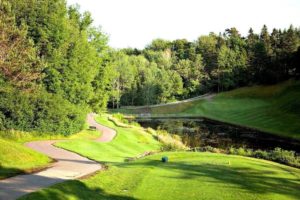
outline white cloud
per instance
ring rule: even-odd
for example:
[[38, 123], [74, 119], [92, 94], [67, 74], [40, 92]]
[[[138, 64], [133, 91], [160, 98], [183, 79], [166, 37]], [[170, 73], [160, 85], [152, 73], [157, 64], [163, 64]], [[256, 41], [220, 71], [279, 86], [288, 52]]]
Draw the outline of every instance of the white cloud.
[[244, 35], [248, 33], [249, 27], [253, 27], [257, 33], [265, 23], [270, 30], [274, 28], [287, 28], [291, 23], [295, 26], [299, 26], [300, 12], [300, 0], [68, 0], [68, 4], [79, 4], [82, 11], [90, 11], [94, 19], [94, 24], [102, 26], [104, 31], [110, 35], [110, 45], [117, 48], [130, 47], [142, 48], [153, 39], [158, 38], [171, 39], [186, 38], [190, 40], [195, 40], [198, 36], [206, 34], [210, 32], [223, 32], [226, 28], [235, 27]]

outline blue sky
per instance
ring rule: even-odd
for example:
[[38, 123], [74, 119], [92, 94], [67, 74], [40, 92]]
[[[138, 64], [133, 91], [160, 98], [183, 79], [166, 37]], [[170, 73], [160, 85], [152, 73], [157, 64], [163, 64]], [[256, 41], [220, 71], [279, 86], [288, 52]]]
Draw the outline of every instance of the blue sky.
[[197, 39], [200, 35], [204, 35], [210, 32], [223, 32], [226, 28], [235, 27], [239, 30], [242, 35], [246, 35], [251, 26], [255, 32], [259, 32], [264, 23], [267, 25], [270, 31], [274, 28], [287, 28], [291, 24], [299, 28], [300, 24], [300, 0], [67, 0], [68, 4], [79, 4], [82, 11], [90, 11], [93, 17], [95, 26], [102, 26], [102, 29], [109, 35], [110, 39], [109, 44], [115, 48], [123, 48], [127, 47], [142, 48], [156, 38], [162, 38], [171, 40], [185, 38], [192, 41]]

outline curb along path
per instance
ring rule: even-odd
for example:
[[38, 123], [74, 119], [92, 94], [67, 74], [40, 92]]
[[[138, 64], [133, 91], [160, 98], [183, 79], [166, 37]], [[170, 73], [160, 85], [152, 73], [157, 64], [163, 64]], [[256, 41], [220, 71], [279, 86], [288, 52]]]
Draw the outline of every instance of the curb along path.
[[[39, 172], [31, 174], [25, 175], [19, 175], [11, 178], [5, 179], [0, 181], [0, 200], [14, 200], [24, 195], [66, 180], [76, 179], [90, 174], [95, 172], [101, 169], [101, 165], [94, 161], [90, 160], [75, 153], [53, 146], [54, 143], [66, 140], [50, 140], [48, 141], [38, 141], [26, 143], [25, 145], [30, 148], [46, 155], [57, 161], [48, 168]], [[102, 136], [98, 138], [94, 141], [101, 142], [109, 142], [115, 137], [116, 133], [114, 130], [99, 124], [94, 120], [95, 114], [88, 114], [87, 121], [90, 126], [95, 126], [97, 130], [102, 132]]]

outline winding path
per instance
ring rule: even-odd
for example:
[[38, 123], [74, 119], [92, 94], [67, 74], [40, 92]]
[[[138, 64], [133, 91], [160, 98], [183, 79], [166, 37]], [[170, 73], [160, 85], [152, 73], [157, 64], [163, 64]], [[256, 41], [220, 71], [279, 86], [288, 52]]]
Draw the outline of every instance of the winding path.
[[[54, 140], [49, 141], [38, 141], [26, 143], [25, 145], [30, 148], [47, 155], [57, 161], [48, 168], [36, 173], [25, 175], [19, 175], [11, 178], [5, 179], [0, 181], [0, 200], [14, 200], [24, 195], [52, 185], [67, 180], [79, 178], [94, 173], [102, 168], [100, 164], [94, 161], [90, 160], [75, 153], [62, 149], [53, 146], [54, 143], [59, 142], [64, 140]], [[88, 114], [87, 121], [90, 126], [94, 126], [97, 130], [102, 132], [101, 137], [97, 138], [96, 141], [101, 142], [109, 142], [115, 137], [116, 133], [113, 129], [108, 128], [97, 123], [94, 119], [94, 114]]]

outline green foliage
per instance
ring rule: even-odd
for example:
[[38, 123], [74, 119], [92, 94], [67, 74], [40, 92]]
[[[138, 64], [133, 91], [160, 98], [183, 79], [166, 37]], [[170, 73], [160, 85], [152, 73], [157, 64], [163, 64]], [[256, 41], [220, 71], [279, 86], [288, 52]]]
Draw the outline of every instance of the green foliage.
[[299, 121], [300, 121], [299, 103], [300, 93], [300, 81], [290, 80], [275, 85], [246, 87], [219, 94], [215, 96], [207, 96], [200, 99], [196, 99], [189, 101], [184, 101], [173, 104], [169, 104], [158, 106], [138, 107], [124, 110], [122, 110], [128, 114], [133, 114], [150, 113], [152, 117], [204, 117], [229, 123], [253, 128], [281, 136], [299, 139], [300, 135], [299, 131], [300, 127]]
[[193, 151], [198, 151], [207, 152], [218, 153], [220, 152], [235, 155], [251, 157], [268, 160], [273, 161], [287, 165], [294, 167], [300, 168], [300, 157], [293, 151], [284, 150], [278, 147], [273, 150], [268, 151], [260, 150], [254, 150], [240, 147], [238, 148], [231, 147], [228, 149], [220, 149], [209, 146], [204, 146], [206, 147], [202, 147], [193, 149]]
[[155, 130], [151, 128], [147, 128], [146, 131], [155, 137], [162, 145], [161, 150], [164, 151], [173, 151], [188, 150], [189, 148], [182, 142], [182, 138], [178, 135], [174, 134], [169, 134], [167, 131], [163, 130]]
[[37, 131], [51, 133], [55, 134], [55, 133], [67, 135], [73, 133], [79, 132], [83, 127], [85, 119], [85, 115], [86, 111], [82, 108], [80, 109], [74, 105], [57, 95], [53, 95], [42, 91], [35, 93], [26, 93], [15, 90], [11, 88], [7, 88], [6, 90], [0, 90], [0, 112], [1, 120], [0, 128], [3, 130], [16, 129], [26, 131]]
[[[255, 34], [251, 28], [247, 37], [242, 37], [236, 28], [226, 29], [224, 33], [217, 35], [211, 32], [208, 36], [200, 36], [196, 42], [190, 42], [184, 39], [169, 41], [158, 39], [154, 40], [144, 50], [125, 49], [120, 51], [130, 57], [125, 59], [127, 61], [135, 57], [143, 58], [147, 60], [134, 66], [132, 63], [122, 67], [130, 71], [132, 67], [136, 68], [135, 72], [142, 69], [142, 73], [133, 73], [129, 76], [124, 74], [130, 80], [134, 80], [130, 86], [117, 93], [120, 100], [115, 107], [125, 106], [157, 104], [193, 97], [208, 92], [221, 92], [248, 85], [277, 83], [290, 78], [299, 76], [299, 59], [297, 59], [297, 52], [300, 46], [299, 29], [290, 26], [287, 30], [274, 29], [272, 33], [269, 33], [267, 27], [263, 26], [260, 34]], [[125, 70], [117, 69], [121, 76]], [[145, 71], [144, 66], [148, 67]]]
[[296, 155], [294, 151], [290, 151], [284, 150], [280, 148], [275, 148], [269, 155], [269, 159], [277, 162], [282, 163], [293, 166], [300, 167], [300, 157]]
[[0, 0], [0, 42], [1, 46], [0, 57], [0, 130], [14, 129], [28, 131], [36, 131], [68, 135], [77, 132], [82, 129], [86, 113], [91, 109], [95, 111], [104, 111], [108, 98], [107, 85], [110, 80], [106, 77], [107, 73], [107, 36], [98, 28], [91, 27], [92, 19], [90, 13], [86, 12], [82, 14], [77, 6], [67, 7], [65, 0], [44, 1], [32, 0], [18, 0], [14, 1]]
[[11, 9], [11, 5], [6, 1], [0, 1], [0, 42], [1, 46], [0, 55], [0, 82], [3, 81], [8, 82], [13, 85], [17, 88], [21, 90], [32, 90], [35, 83], [41, 79], [42, 62], [37, 55], [36, 49], [33, 44], [32, 40], [27, 38], [27, 31], [28, 27], [24, 24], [23, 24], [18, 28], [15, 23], [14, 14]]

